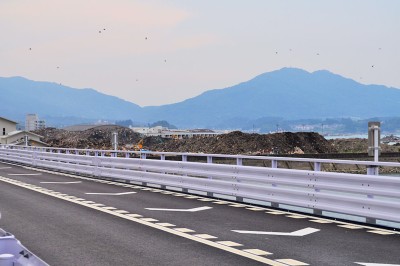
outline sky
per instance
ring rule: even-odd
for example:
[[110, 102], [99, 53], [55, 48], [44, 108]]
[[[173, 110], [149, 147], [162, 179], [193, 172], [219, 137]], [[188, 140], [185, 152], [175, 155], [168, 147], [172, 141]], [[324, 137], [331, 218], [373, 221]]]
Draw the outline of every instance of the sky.
[[286, 67], [300, 68], [311, 72], [324, 69], [365, 84], [380, 84], [400, 89], [400, 1], [395, 0], [177, 0], [15, 0], [0, 0], [0, 77], [20, 76], [37, 81], [49, 81], [76, 88], [92, 88], [106, 94], [116, 96], [143, 106], [170, 104], [194, 97], [207, 90], [225, 88], [248, 80], [260, 74]]

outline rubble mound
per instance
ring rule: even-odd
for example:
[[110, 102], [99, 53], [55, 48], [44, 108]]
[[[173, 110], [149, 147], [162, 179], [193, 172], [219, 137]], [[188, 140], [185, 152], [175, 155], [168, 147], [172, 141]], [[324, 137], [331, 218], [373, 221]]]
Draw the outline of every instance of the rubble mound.
[[317, 133], [307, 132], [292, 133], [288, 132], [263, 135], [257, 134], [249, 134], [235, 131], [228, 134], [219, 135], [214, 137], [195, 138], [174, 140], [168, 140], [161, 143], [152, 145], [151, 150], [163, 151], [186, 152], [198, 152], [218, 154], [275, 154], [312, 153], [330, 153], [335, 151], [329, 142], [323, 137]]
[[108, 127], [104, 126], [89, 129], [82, 131], [69, 131], [61, 129], [51, 128], [42, 129], [34, 132], [42, 136], [43, 136], [43, 141], [47, 143], [52, 147], [74, 148], [87, 149], [111, 149], [111, 137], [113, 132], [118, 132], [118, 137], [119, 149], [122, 149], [126, 146], [137, 144], [141, 140], [140, 134], [134, 132], [130, 129], [125, 127], [117, 126]]
[[250, 155], [271, 154], [291, 154], [314, 153], [331, 153], [336, 151], [332, 144], [323, 137], [317, 133], [306, 132], [292, 133], [288, 132], [271, 134], [249, 134], [238, 131], [210, 137], [197, 137], [186, 139], [167, 139], [159, 137], [142, 137], [128, 128], [117, 126], [111, 127], [98, 127], [89, 129], [82, 131], [69, 131], [61, 129], [47, 128], [34, 132], [43, 136], [43, 141], [54, 147], [90, 149], [111, 149], [111, 137], [113, 132], [118, 132], [118, 137], [119, 149], [126, 150], [134, 150], [135, 145], [143, 138], [143, 148], [154, 151], [183, 152], [225, 154], [246, 154]]

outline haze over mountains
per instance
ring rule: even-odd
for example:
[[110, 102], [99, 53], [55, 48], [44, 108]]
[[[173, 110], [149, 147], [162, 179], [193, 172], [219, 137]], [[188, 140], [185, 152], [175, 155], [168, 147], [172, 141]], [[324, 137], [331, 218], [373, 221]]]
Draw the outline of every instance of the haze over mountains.
[[337, 118], [355, 117], [359, 118], [382, 117], [393, 117], [400, 116], [400, 89], [377, 85], [364, 85], [324, 70], [311, 73], [300, 69], [290, 68], [284, 68], [279, 70], [262, 74], [250, 80], [228, 88], [207, 91], [200, 95], [178, 103], [160, 106], [142, 107], [113, 96], [106, 95], [91, 89], [74, 89], [56, 83], [31, 81], [20, 77], [0, 78], [0, 93], [2, 97], [0, 108], [0, 116], [8, 117], [22, 122], [26, 113], [36, 113], [42, 118], [58, 121], [68, 125], [68, 121], [81, 122], [100, 119], [113, 121], [127, 119], [144, 123], [165, 120], [180, 127], [193, 128], [206, 127], [213, 128], [239, 124], [244, 121], [274, 118], [290, 120], [298, 119]]

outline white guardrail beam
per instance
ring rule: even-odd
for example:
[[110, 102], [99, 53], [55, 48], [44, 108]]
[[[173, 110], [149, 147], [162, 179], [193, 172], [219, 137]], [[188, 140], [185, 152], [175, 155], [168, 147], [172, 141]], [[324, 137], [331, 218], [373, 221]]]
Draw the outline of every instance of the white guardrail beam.
[[[305, 208], [316, 214], [320, 215], [324, 212], [332, 212], [361, 217], [368, 223], [377, 223], [377, 221], [388, 221], [400, 224], [400, 177], [342, 173], [326, 172], [321, 171], [321, 163], [338, 163], [352, 165], [400, 167], [399, 163], [297, 158], [265, 157], [252, 156], [176, 153], [164, 153], [146, 152], [146, 154], [157, 155], [160, 159], [146, 159], [141, 152], [121, 151], [109, 151], [45, 148], [20, 147], [16, 146], [0, 146], [0, 160], [14, 162], [44, 168], [86, 175], [99, 178], [110, 178], [148, 185], [177, 188], [182, 191], [194, 193], [205, 193], [212, 196], [247, 202], [255, 201], [259, 204], [263, 204], [277, 207], [281, 205]], [[277, 161], [309, 162], [314, 164], [314, 170], [302, 170], [277, 168]], [[271, 160], [271, 167], [251, 166], [242, 166], [242, 159]], [[234, 158], [238, 164], [223, 164], [214, 162], [213, 158]], [[205, 162], [187, 162], [188, 156], [205, 157]], [[166, 156], [182, 156], [182, 161], [166, 160]]]

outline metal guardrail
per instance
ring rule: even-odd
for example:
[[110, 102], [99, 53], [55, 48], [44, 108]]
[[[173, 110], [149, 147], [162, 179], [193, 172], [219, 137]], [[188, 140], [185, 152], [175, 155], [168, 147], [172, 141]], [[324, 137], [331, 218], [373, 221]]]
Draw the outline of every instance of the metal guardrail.
[[[320, 163], [330, 163], [357, 164], [375, 168], [381, 166], [400, 167], [400, 163], [375, 162], [296, 158], [266, 157], [234, 155], [215, 155], [205, 154], [110, 151], [20, 147], [0, 146], [0, 159], [38, 167], [86, 175], [101, 178], [110, 178], [144, 185], [175, 189], [186, 192], [230, 199], [242, 202], [253, 202], [280, 208], [285, 208], [289, 205], [295, 208], [301, 208], [318, 215], [326, 215], [331, 212], [361, 217], [368, 223], [379, 224], [383, 221], [400, 223], [400, 177], [326, 172], [320, 171]], [[276, 161], [287, 160], [314, 163], [314, 171], [277, 168]], [[241, 166], [242, 159], [254, 159], [271, 160], [271, 167]], [[215, 158], [233, 158], [237, 159], [237, 164], [216, 164], [211, 160]], [[203, 156], [207, 157], [207, 163], [187, 162], [187, 156]], [[182, 156], [182, 161], [165, 160], [165, 156], [170, 154]], [[160, 156], [160, 160], [145, 159], [148, 154], [156, 154]], [[132, 154], [140, 156], [132, 159]]]

